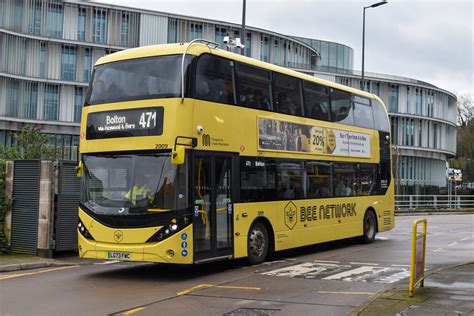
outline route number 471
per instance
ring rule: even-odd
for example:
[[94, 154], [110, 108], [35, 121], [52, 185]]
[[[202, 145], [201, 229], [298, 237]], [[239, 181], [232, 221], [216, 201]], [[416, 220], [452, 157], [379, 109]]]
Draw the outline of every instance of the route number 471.
[[142, 128], [152, 128], [156, 127], [156, 112], [143, 112], [140, 117], [139, 124]]

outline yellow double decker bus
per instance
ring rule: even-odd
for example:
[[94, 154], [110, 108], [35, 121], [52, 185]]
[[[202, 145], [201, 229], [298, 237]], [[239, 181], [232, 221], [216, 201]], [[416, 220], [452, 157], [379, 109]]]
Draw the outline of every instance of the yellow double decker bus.
[[380, 99], [374, 95], [219, 49], [215, 43], [198, 40], [185, 44], [156, 45], [127, 50], [102, 57], [96, 64], [83, 111], [80, 138], [81, 162], [77, 172], [82, 176], [82, 196], [79, 211], [78, 235], [80, 256], [86, 258], [191, 264], [226, 259], [247, 257], [252, 264], [263, 262], [276, 251], [358, 236], [365, 243], [373, 242], [376, 233], [394, 228], [394, 184], [391, 180], [391, 164], [389, 122], [385, 108]]

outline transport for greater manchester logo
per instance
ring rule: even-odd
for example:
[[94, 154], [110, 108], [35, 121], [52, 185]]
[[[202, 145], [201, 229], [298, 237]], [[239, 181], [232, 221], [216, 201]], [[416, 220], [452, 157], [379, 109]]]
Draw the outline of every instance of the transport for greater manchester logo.
[[208, 134], [203, 134], [202, 137], [202, 145], [205, 146], [211, 146], [211, 142], [210, 135]]
[[285, 206], [284, 211], [284, 216], [285, 224], [289, 229], [293, 229], [295, 226], [297, 222], [297, 209], [295, 204], [291, 201]]

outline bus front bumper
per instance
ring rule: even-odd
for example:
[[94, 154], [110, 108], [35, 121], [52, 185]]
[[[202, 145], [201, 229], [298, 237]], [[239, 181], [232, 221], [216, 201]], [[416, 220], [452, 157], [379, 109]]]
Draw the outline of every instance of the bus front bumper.
[[[190, 225], [163, 241], [152, 243], [128, 244], [99, 242], [87, 239], [78, 231], [78, 250], [80, 258], [90, 258], [108, 260], [116, 260], [138, 262], [153, 262], [162, 263], [185, 264], [193, 264], [192, 233], [192, 225]], [[185, 240], [182, 236], [186, 236]]]

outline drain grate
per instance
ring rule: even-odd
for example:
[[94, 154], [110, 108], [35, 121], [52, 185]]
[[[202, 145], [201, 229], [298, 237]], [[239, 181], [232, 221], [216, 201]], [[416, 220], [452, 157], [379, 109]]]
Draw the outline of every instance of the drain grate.
[[239, 309], [223, 314], [223, 316], [265, 316], [270, 315], [281, 310], [277, 309], [269, 309], [249, 308], [239, 308]]

